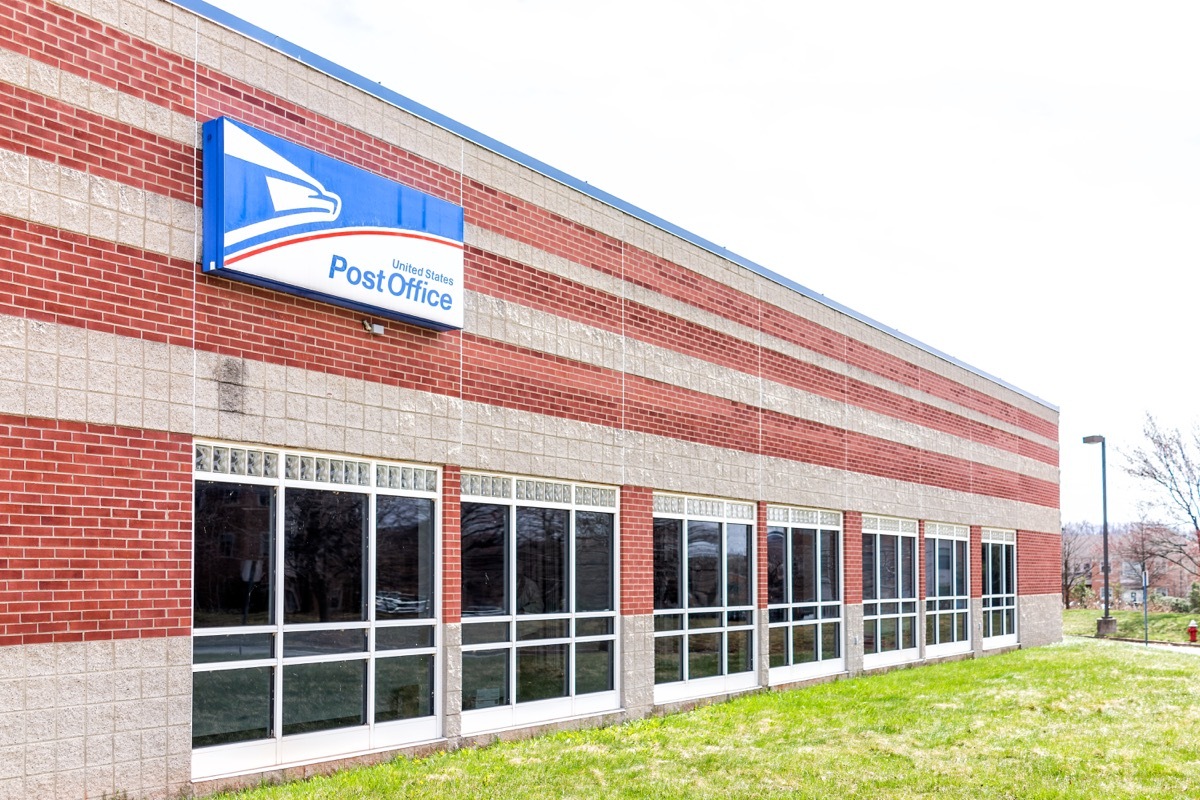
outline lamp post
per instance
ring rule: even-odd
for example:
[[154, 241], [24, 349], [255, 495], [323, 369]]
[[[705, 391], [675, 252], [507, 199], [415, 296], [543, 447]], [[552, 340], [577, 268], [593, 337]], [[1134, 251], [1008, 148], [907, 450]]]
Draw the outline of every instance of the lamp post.
[[1103, 561], [1102, 568], [1104, 579], [1104, 616], [1097, 621], [1097, 637], [1109, 636], [1116, 633], [1116, 620], [1110, 614], [1110, 589], [1109, 585], [1110, 577], [1109, 544], [1107, 510], [1106, 451], [1106, 441], [1104, 436], [1096, 435], [1083, 437], [1083, 444], [1101, 444], [1102, 494], [1102, 513]]

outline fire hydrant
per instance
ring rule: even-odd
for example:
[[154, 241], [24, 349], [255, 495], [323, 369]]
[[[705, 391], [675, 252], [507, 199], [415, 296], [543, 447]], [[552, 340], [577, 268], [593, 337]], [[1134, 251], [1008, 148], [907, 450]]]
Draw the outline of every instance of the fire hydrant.
[[1192, 643], [1197, 643], [1197, 637], [1198, 627], [1196, 621], [1192, 619], [1187, 629], [1189, 637], [1189, 641]]

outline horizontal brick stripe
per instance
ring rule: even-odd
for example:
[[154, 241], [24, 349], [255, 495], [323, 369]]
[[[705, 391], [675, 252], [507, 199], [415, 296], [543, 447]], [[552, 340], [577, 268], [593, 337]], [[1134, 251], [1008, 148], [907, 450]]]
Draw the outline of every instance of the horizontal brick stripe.
[[[318, 362], [327, 371], [450, 396], [459, 395], [457, 336], [394, 323], [386, 339], [364, 340], [357, 314], [309, 300], [237, 284], [218, 278], [202, 278], [194, 285], [192, 264], [17, 220], [0, 220], [0, 235], [11, 246], [0, 253], [14, 268], [0, 278], [0, 311], [18, 316], [78, 325], [97, 331], [191, 347], [191, 303], [183, 299], [197, 292], [198, 346], [206, 350], [304, 368]], [[951, 415], [897, 398], [886, 408], [889, 398], [879, 390], [767, 352], [763, 375], [787, 384], [848, 401], [996, 446], [980, 425], [973, 432], [965, 419], [961, 431]], [[664, 335], [719, 354], [722, 348], [734, 348], [733, 355], [713, 358], [735, 368], [755, 361], [756, 354], [739, 350], [737, 340], [709, 341], [702, 337], [716, 334], [632, 303], [627, 323], [646, 339]], [[576, 418], [561, 397], [545, 413]], [[586, 414], [584, 420], [616, 426], [620, 411], [608, 410], [600, 421]], [[609, 399], [619, 382], [610, 375], [603, 396]], [[604, 304], [612, 299], [586, 297], [580, 306]], [[569, 295], [574, 289], [564, 282], [556, 291]], [[486, 378], [511, 382], [511, 374]], [[478, 375], [487, 375], [491, 365], [484, 363]], [[785, 363], [776, 370], [768, 366], [777, 360]], [[905, 403], [915, 410], [905, 414]], [[573, 316], [586, 317], [580, 309]]]
[[[113, 60], [139, 68], [123, 83], [101, 63], [91, 65], [96, 74], [109, 78], [121, 91], [144, 97], [148, 64], [160, 69], [195, 70], [200, 104], [194, 111], [201, 119], [226, 112], [305, 145], [464, 205], [470, 222], [719, 315], [920, 390], [1053, 439], [1058, 435], [1054, 423], [836, 332], [766, 304], [749, 295], [630, 246], [583, 225], [472, 180], [459, 181], [457, 173], [316, 115], [304, 108], [211, 71], [182, 57], [165, 58], [160, 48], [53, 6], [42, 6], [18, 23], [11, 48], [65, 69], [54, 45], [65, 29], [86, 50], [114, 51]], [[166, 94], [155, 100], [176, 108]], [[186, 111], [187, 94], [177, 94]]]
[[195, 264], [12, 218], [0, 216], [0, 259], [10, 267], [0, 274], [0, 312], [32, 319], [63, 322], [97, 331], [188, 346], [192, 344], [191, 300], [193, 292]]
[[181, 113], [191, 114], [193, 91], [192, 78], [194, 65], [190, 60], [130, 35], [123, 31], [51, 3], [32, 0], [19, 8], [0, 3], [0, 46], [51, 66]]
[[5, 501], [0, 510], [0, 646], [135, 637], [185, 635], [190, 632], [191, 578], [192, 457], [190, 436], [22, 417], [0, 416], [0, 480], [5, 488]]
[[1057, 427], [1047, 420], [827, 328], [777, 308], [728, 286], [611, 238], [514, 197], [499, 195], [481, 199], [466, 191], [464, 200], [469, 222], [655, 292], [856, 367], [1052, 439], [1057, 439]]
[[[519, 410], [550, 414], [589, 423], [614, 427], [696, 443], [968, 493], [1058, 507], [1058, 486], [1051, 482], [813, 422], [633, 376], [591, 366], [505, 344], [480, 339], [464, 334], [464, 399]], [[624, 408], [614, 402], [624, 384]]]
[[968, 418], [780, 353], [646, 306], [470, 246], [466, 251], [466, 282], [474, 290], [616, 333], [621, 333], [659, 347], [908, 422], [913, 423], [1057, 466], [1059, 453], [1052, 448]]
[[200, 195], [198, 151], [194, 148], [14, 86], [0, 82], [0, 147], [25, 155], [191, 203]]
[[[495, 342], [467, 333], [438, 333], [394, 322], [384, 339], [364, 339], [358, 313], [217, 278], [201, 278], [196, 285], [196, 346], [204, 350], [307, 369], [316, 363], [329, 373], [370, 380], [515, 409], [678, 439], [1008, 499], [1027, 499], [1013, 490], [1016, 474], [771, 412], [630, 375]], [[176, 285], [189, 286], [192, 265], [144, 254], [83, 237], [64, 237], [53, 229], [12, 221], [0, 230], [11, 242], [28, 244], [25, 251], [1, 254], [26, 263], [26, 277], [17, 271], [0, 280], [11, 299], [0, 307], [5, 313], [79, 324], [91, 329], [189, 346], [190, 308], [171, 299], [182, 295], [146, 277], [157, 269], [173, 274]], [[57, 254], [81, 259], [68, 270], [31, 263]], [[1048, 505], [1051, 484], [1034, 480], [1029, 500]], [[852, 441], [861, 444], [862, 454], [847, 448]], [[758, 450], [760, 415], [764, 439]], [[885, 453], [904, 461], [893, 466]], [[625, 407], [617, 401], [625, 385]], [[97, 265], [114, 266], [111, 276]], [[460, 374], [459, 338], [463, 348]]]

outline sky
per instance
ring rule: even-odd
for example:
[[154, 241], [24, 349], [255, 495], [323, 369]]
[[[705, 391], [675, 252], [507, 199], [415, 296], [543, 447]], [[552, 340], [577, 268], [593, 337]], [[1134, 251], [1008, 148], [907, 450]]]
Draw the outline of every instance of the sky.
[[1200, 4], [1189, 2], [870, 2], [655, 0], [253, 0], [218, 0], [214, 5], [795, 281], [1059, 408], [1062, 520], [1101, 522], [1100, 451], [1081, 437], [1102, 434], [1108, 441], [1108, 510], [1111, 524], [1164, 516], [1146, 505], [1159, 495], [1123, 473], [1124, 454], [1141, 444], [1145, 416], [1187, 430], [1200, 423], [1194, 307], [1200, 297], [1200, 47]]

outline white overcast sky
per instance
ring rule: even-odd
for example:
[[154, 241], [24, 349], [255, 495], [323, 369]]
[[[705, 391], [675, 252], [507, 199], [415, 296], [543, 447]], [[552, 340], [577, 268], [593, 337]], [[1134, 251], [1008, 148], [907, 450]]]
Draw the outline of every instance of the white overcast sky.
[[1192, 2], [821, 2], [670, 0], [217, 0], [216, 5], [381, 84], [1060, 407], [1063, 522], [1100, 519], [1100, 449], [1080, 444], [1084, 434], [1108, 437], [1110, 521], [1132, 521], [1151, 494], [1122, 474], [1120, 450], [1138, 445], [1145, 413], [1187, 429], [1200, 420], [1196, 305], [1200, 297], [1200, 4]]

